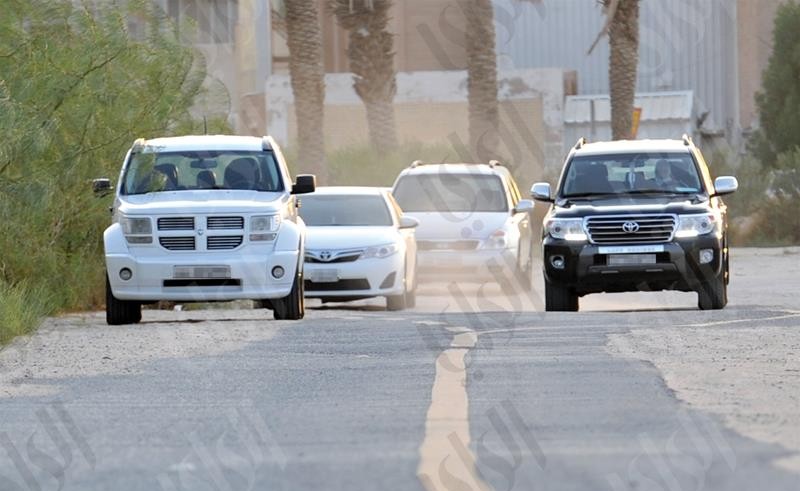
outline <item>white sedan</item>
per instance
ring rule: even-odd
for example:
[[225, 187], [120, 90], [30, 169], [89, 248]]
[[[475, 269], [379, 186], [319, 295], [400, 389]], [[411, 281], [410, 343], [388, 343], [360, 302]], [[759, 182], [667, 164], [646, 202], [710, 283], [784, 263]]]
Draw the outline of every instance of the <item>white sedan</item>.
[[318, 298], [327, 301], [348, 301], [382, 296], [387, 298], [387, 310], [401, 310], [414, 305], [416, 284], [416, 257], [417, 251], [414, 229], [420, 224], [415, 218], [405, 216], [387, 189], [380, 188], [357, 187], [319, 187], [315, 193], [303, 197], [299, 212], [307, 227], [305, 258], [305, 298]]

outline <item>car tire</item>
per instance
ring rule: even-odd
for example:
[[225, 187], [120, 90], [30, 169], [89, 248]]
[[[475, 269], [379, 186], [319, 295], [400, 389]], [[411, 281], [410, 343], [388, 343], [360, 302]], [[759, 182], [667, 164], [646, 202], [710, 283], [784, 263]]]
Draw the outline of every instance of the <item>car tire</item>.
[[273, 316], [275, 320], [299, 320], [304, 318], [305, 311], [304, 300], [304, 279], [302, 270], [298, 264], [298, 270], [289, 295], [283, 298], [270, 301], [273, 308]]
[[108, 325], [117, 325], [136, 324], [140, 322], [142, 317], [141, 310], [141, 302], [118, 300], [113, 294], [108, 278], [106, 276], [106, 320]]
[[545, 280], [545, 310], [549, 312], [577, 312], [579, 309], [579, 300], [578, 295], [571, 291], [570, 288], [554, 285]]
[[727, 287], [724, 272], [710, 281], [701, 283], [698, 292], [698, 306], [700, 310], [718, 310], [722, 309], [726, 306], [728, 301], [727, 294]]
[[386, 296], [386, 309], [389, 311], [399, 311], [404, 310], [408, 307], [407, 302], [407, 292], [400, 295]]

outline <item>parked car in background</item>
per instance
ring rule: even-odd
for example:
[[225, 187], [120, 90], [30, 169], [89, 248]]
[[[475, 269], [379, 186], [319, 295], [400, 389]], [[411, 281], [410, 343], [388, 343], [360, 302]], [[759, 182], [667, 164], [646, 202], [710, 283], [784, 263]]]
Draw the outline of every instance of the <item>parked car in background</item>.
[[[124, 159], [113, 206], [113, 223], [104, 233], [105, 260], [107, 272], [106, 317], [109, 324], [138, 323], [141, 318], [141, 304], [160, 301], [199, 302], [248, 299], [269, 301], [276, 319], [301, 319], [304, 315], [303, 282], [303, 258], [305, 227], [297, 215], [295, 195], [314, 192], [315, 177], [301, 174], [293, 184], [280, 147], [270, 138], [205, 135], [137, 140]], [[98, 179], [92, 184], [97, 194], [112, 192], [110, 179]]]
[[414, 231], [420, 222], [404, 214], [387, 189], [380, 188], [358, 187], [320, 187], [315, 194], [302, 198], [300, 214], [307, 226], [307, 245], [305, 253], [305, 293], [307, 298], [318, 298], [324, 301], [347, 301], [385, 296], [388, 310], [400, 310], [414, 306], [417, 281], [417, 248]]
[[727, 209], [720, 196], [735, 192], [739, 184], [733, 176], [718, 177], [714, 182], [700, 151], [688, 137], [679, 140], [622, 141], [591, 143], [580, 140], [568, 156], [555, 194], [551, 196], [550, 183], [536, 183], [531, 191], [534, 198], [552, 204], [544, 220], [542, 248], [543, 252], [546, 305], [547, 311], [578, 311], [580, 297], [591, 293], [612, 292], [675, 290], [697, 292], [699, 309], [722, 309], [727, 303], [727, 287], [730, 277], [727, 226]]
[[529, 215], [534, 206], [532, 200], [522, 199], [516, 183], [509, 170], [496, 162], [488, 164], [427, 164], [416, 162], [399, 174], [393, 186], [393, 195], [405, 213], [418, 219], [420, 223], [417, 233], [420, 274], [428, 278], [453, 278], [469, 281], [493, 280], [502, 283], [513, 281], [524, 289], [531, 289], [532, 263], [532, 240]]

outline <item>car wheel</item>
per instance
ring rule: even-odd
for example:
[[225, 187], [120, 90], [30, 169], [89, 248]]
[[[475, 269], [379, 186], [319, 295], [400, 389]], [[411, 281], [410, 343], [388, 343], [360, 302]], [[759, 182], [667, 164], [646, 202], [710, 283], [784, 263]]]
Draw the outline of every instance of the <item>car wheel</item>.
[[568, 288], [552, 284], [545, 279], [545, 309], [549, 312], [577, 312], [579, 309], [579, 301], [578, 296]]
[[108, 325], [116, 325], [135, 324], [141, 321], [141, 302], [118, 300], [113, 294], [108, 278], [106, 276], [106, 319]]
[[292, 288], [288, 296], [271, 301], [273, 308], [273, 316], [275, 320], [299, 320], [304, 318], [304, 280], [302, 271], [298, 264], [298, 272], [295, 276]]
[[710, 281], [701, 283], [698, 292], [698, 307], [702, 310], [718, 310], [722, 309], [726, 306], [728, 301], [727, 294], [727, 284], [724, 276], [723, 272]]

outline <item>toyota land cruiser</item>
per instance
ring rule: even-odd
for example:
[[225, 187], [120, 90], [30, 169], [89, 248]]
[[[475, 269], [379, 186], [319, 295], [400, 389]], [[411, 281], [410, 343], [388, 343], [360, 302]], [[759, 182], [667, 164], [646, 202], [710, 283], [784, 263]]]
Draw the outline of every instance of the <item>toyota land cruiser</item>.
[[588, 144], [582, 138], [568, 154], [554, 197], [548, 183], [535, 183], [531, 191], [535, 200], [552, 203], [543, 223], [542, 250], [546, 311], [578, 311], [580, 297], [591, 293], [674, 290], [697, 292], [699, 309], [722, 309], [727, 303], [727, 285], [729, 281], [729, 260], [726, 207], [720, 196], [735, 192], [739, 185], [735, 177], [718, 177], [713, 183], [702, 154], [688, 136], [681, 140], [619, 141]]
[[[141, 305], [162, 300], [184, 302], [224, 301], [238, 299], [258, 300], [272, 308], [276, 319], [299, 319], [304, 316], [303, 269], [305, 227], [297, 212], [296, 195], [315, 191], [315, 176], [301, 175], [293, 185], [281, 150], [271, 138], [224, 136], [188, 136], [136, 141], [125, 158], [112, 207], [113, 224], [103, 233], [107, 274], [106, 313], [108, 325], [136, 323], [141, 320]], [[108, 179], [97, 179], [92, 183], [95, 193], [108, 193], [113, 189]]]

